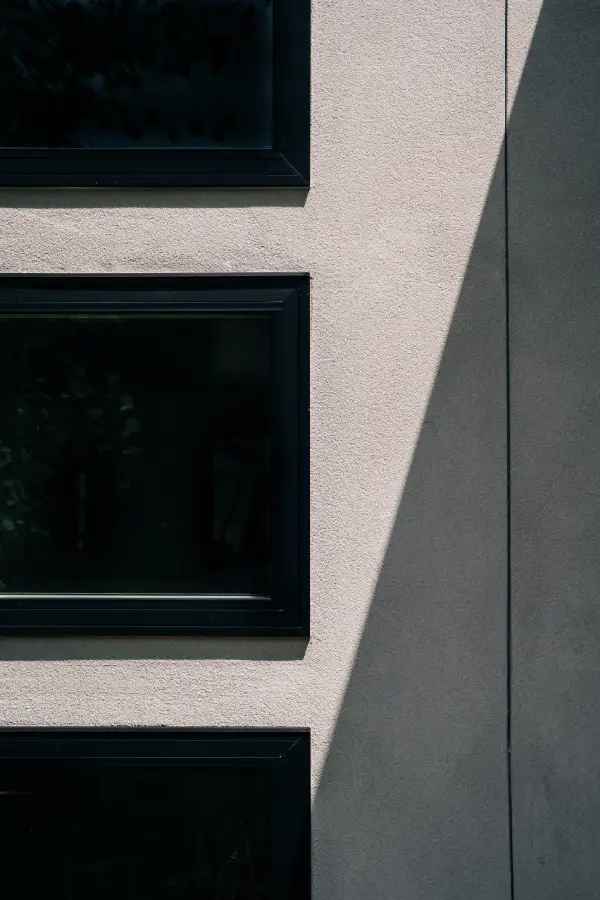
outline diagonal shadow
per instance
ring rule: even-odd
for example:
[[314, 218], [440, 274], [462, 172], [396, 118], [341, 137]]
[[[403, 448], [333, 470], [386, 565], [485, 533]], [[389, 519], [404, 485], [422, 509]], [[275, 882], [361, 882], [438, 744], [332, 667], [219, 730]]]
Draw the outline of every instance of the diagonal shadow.
[[[542, 5], [507, 128], [508, 165], [500, 154], [423, 425], [315, 799], [316, 880], [329, 900], [510, 900], [596, 896], [600, 806], [598, 719], [600, 632], [597, 626], [599, 497], [597, 412], [600, 393], [598, 289], [598, 204], [600, 188], [600, 4], [586, 0], [508, 0], [509, 76], [517, 81], [519, 45]], [[507, 398], [510, 402], [510, 463], [508, 467]], [[510, 735], [512, 764], [509, 786], [507, 739]], [[510, 349], [510, 383], [507, 378], [506, 346]]]
[[460, 900], [508, 900], [509, 890], [506, 737], [506, 615], [507, 595], [506, 414], [504, 190], [504, 162], [500, 160], [492, 183], [419, 438], [315, 799], [314, 814], [315, 878], [323, 881], [318, 894], [334, 900], [353, 898], [385, 900]]
[[[600, 838], [600, 786], [596, 721], [600, 720], [597, 535], [600, 368], [597, 363], [600, 319], [594, 303], [600, 276], [597, 246], [600, 143], [600, 4], [594, 0], [545, 0], [520, 82], [508, 129], [508, 191], [502, 154], [498, 160], [415, 453], [399, 505], [353, 669], [348, 682], [314, 803], [315, 896], [336, 900], [510, 900], [561, 900], [597, 897], [597, 849]], [[510, 263], [512, 607], [508, 606], [507, 312], [506, 243]], [[515, 877], [512, 885], [507, 733], [509, 636], [513, 649], [511, 754]], [[512, 22], [537, 7], [538, 0], [509, 0]], [[231, 658], [264, 658], [263, 646], [230, 650]], [[277, 659], [298, 659], [304, 647], [276, 651]], [[228, 654], [220, 645], [207, 651], [208, 659]]]
[[[505, 201], [509, 201], [513, 559], [513, 699], [512, 758], [514, 817], [515, 897], [520, 900], [572, 897], [586, 900], [597, 895], [597, 852], [600, 815], [596, 733], [590, 726], [590, 713], [598, 721], [597, 528], [594, 520], [586, 525], [585, 553], [577, 553], [582, 531], [574, 526], [573, 499], [584, 507], [597, 481], [596, 395], [581, 388], [590, 382], [598, 394], [598, 316], [593, 303], [600, 274], [597, 237], [600, 142], [599, 66], [600, 4], [591, 0], [545, 0], [509, 123], [508, 193], [503, 155], [498, 161], [415, 452], [314, 802], [315, 896], [338, 900], [507, 900], [512, 893], [507, 752], [508, 557]], [[559, 619], [563, 597], [574, 597], [581, 621]], [[568, 675], [559, 676], [565, 660], [556, 649], [568, 639]], [[509, 0], [515, 16], [538, 0]], [[568, 455], [584, 434], [586, 459]], [[582, 392], [578, 418], [570, 416], [575, 391]], [[564, 543], [581, 578], [564, 565]], [[561, 386], [560, 418], [551, 393]], [[551, 608], [544, 601], [560, 583]], [[551, 477], [562, 472], [565, 477], [556, 488]], [[554, 515], [559, 501], [568, 514]], [[543, 392], [544, 403], [531, 413]]]

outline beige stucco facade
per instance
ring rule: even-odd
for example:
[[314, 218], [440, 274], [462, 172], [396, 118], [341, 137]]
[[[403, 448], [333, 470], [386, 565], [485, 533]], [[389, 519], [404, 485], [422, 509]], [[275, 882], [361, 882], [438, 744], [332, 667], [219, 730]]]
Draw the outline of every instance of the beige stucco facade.
[[[310, 727], [312, 733], [314, 900], [508, 900], [509, 890], [506, 728], [507, 549], [505, 168], [502, 152], [505, 121], [505, 0], [377, 0], [314, 0], [312, 24], [312, 179], [310, 191], [108, 190], [4, 191], [0, 196], [0, 266], [3, 272], [114, 273], [205, 273], [310, 272], [311, 279], [311, 640], [307, 643], [287, 640], [189, 639], [0, 639], [0, 725], [33, 726], [155, 725], [253, 727]], [[514, 99], [542, 2], [522, 0], [515, 7], [508, 101]]]

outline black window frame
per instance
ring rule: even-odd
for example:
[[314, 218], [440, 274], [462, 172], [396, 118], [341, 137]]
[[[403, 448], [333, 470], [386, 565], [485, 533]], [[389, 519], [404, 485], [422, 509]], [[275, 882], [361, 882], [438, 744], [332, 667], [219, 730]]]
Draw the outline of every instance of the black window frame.
[[[274, 463], [271, 599], [241, 600], [232, 595], [142, 594], [45, 594], [0, 592], [0, 635], [197, 635], [309, 637], [309, 459], [308, 440], [309, 418], [309, 279], [307, 275], [192, 276], [186, 275], [105, 275], [81, 276], [45, 275], [0, 275], [0, 315], [18, 311], [19, 315], [58, 312], [133, 313], [137, 312], [253, 311], [271, 316], [274, 324], [273, 366], [283, 377], [273, 379]], [[286, 490], [277, 491], [277, 484], [286, 484]]]
[[88, 149], [0, 148], [0, 187], [292, 187], [308, 189], [310, 179], [310, 0], [273, 0], [273, 148], [262, 150], [208, 150], [187, 148], [141, 149]]
[[268, 900], [311, 900], [311, 814], [310, 731], [306, 729], [282, 730], [213, 730], [197, 728], [98, 728], [94, 729], [0, 728], [0, 787], [3, 770], [11, 761], [36, 760], [59, 761], [64, 765], [91, 766], [95, 764], [122, 765], [135, 761], [137, 765], [168, 766], [193, 765], [267, 767], [272, 771], [274, 779], [273, 828], [275, 843], [273, 855], [273, 889]]

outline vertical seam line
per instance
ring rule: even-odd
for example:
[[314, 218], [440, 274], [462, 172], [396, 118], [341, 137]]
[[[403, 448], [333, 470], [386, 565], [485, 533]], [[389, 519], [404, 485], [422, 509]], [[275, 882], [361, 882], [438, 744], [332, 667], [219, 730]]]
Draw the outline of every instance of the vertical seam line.
[[515, 883], [513, 813], [512, 745], [512, 607], [511, 502], [511, 406], [510, 351], [510, 283], [509, 206], [508, 183], [509, 168], [508, 159], [509, 142], [508, 138], [509, 116], [508, 110], [509, 88], [509, 64], [508, 57], [509, 49], [508, 30], [509, 0], [504, 0], [504, 128], [503, 145], [504, 167], [504, 267], [505, 289], [505, 351], [506, 371], [505, 375], [506, 401], [506, 534], [507, 546], [506, 555], [507, 577], [506, 610], [506, 744], [509, 874], [509, 890], [510, 900], [515, 899]]

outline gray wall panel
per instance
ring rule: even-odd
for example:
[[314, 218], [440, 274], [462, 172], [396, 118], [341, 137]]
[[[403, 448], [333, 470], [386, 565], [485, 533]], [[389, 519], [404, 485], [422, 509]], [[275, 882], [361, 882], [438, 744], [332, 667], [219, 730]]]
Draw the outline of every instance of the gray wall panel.
[[[516, 900], [583, 900], [598, 896], [598, 867], [600, 839], [600, 258], [600, 5], [580, 0], [511, 0], [509, 22], [511, 93], [515, 98], [509, 129], [509, 209], [511, 390], [513, 667], [512, 750]], [[540, 5], [541, 9], [527, 58], [524, 53]]]

